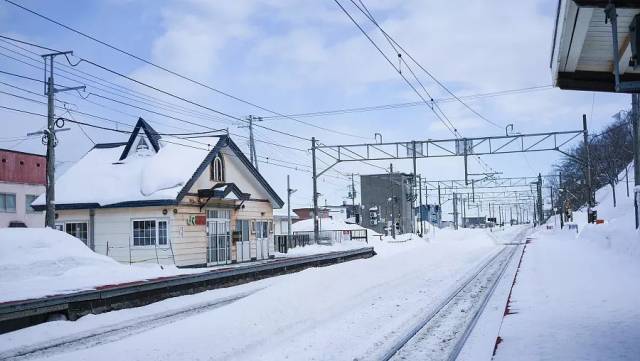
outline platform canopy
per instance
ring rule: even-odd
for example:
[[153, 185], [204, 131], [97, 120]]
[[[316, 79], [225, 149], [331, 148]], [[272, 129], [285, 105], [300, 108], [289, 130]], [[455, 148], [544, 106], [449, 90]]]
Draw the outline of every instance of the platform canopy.
[[[634, 35], [640, 32], [633, 31], [636, 21], [640, 26], [640, 16], [634, 21], [640, 12], [640, 0], [559, 0], [555, 28], [553, 36], [553, 45], [550, 65], [553, 76], [554, 85], [562, 89], [575, 90], [615, 92], [640, 92], [640, 84], [630, 83], [640, 81], [640, 64], [634, 65], [631, 60], [635, 53], [634, 49], [640, 40]], [[617, 27], [617, 39], [613, 36], [612, 19]], [[616, 40], [618, 44], [616, 55], [613, 50]], [[618, 66], [618, 81], [616, 84], [616, 62]]]

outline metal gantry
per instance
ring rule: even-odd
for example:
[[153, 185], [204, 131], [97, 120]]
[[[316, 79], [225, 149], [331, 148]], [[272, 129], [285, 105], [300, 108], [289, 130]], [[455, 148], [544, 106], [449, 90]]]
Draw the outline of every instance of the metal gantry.
[[[547, 151], [559, 151], [564, 153], [560, 148], [587, 132], [586, 122], [583, 122], [583, 130], [577, 130], [522, 134], [518, 133], [484, 137], [457, 138], [436, 140], [432, 139], [400, 142], [388, 142], [330, 145], [318, 144], [315, 138], [312, 138], [311, 150], [313, 165], [312, 179], [313, 184], [314, 222], [314, 235], [316, 239], [319, 235], [317, 178], [341, 162], [362, 162], [388, 160], [413, 159], [414, 188], [416, 176], [416, 159], [423, 158], [464, 157], [465, 178], [459, 186], [467, 186], [469, 182], [468, 176], [467, 157], [473, 156], [505, 154]], [[493, 186], [487, 183], [486, 187], [525, 186], [538, 181], [537, 177], [497, 178], [493, 175], [487, 175], [477, 181], [481, 185], [486, 182], [493, 182]], [[332, 159], [324, 169], [318, 169], [316, 159], [318, 152]], [[472, 180], [472, 188], [476, 187], [476, 180]]]

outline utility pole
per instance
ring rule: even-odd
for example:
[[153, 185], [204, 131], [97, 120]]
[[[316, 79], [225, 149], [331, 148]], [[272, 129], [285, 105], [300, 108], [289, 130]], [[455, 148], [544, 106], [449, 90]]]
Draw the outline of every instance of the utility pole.
[[538, 213], [538, 224], [541, 225], [544, 219], [543, 209], [542, 188], [542, 177], [540, 173], [539, 173], [538, 177], [537, 186], [537, 193]]
[[258, 162], [255, 144], [255, 141], [253, 133], [253, 121], [263, 121], [262, 117], [257, 117], [250, 115], [245, 118], [249, 123], [248, 127], [249, 129], [249, 138], [250, 156], [250, 160], [253, 166], [258, 170]]
[[296, 189], [291, 189], [290, 184], [290, 177], [291, 176], [287, 175], [287, 225], [288, 223], [287, 232], [287, 240], [285, 243], [285, 253], [287, 253], [288, 249], [288, 245], [291, 240], [291, 195], [297, 191]]
[[509, 208], [510, 217], [509, 222], [510, 220], [509, 224], [512, 225], [513, 217], [513, 208], [511, 205]]
[[640, 170], [640, 119], [639, 121], [640, 113], [640, 94], [632, 94], [633, 141], [634, 161], [634, 172], [635, 186], [634, 197], [635, 219], [635, 227], [637, 230], [640, 226]]
[[564, 195], [564, 190], [562, 184], [562, 175], [561, 171], [558, 175], [559, 179], [559, 197], [558, 195], [560, 206], [560, 221], [561, 229], [563, 229], [564, 225]]
[[458, 221], [457, 202], [457, 194], [455, 191], [453, 194], [453, 200], [452, 204], [453, 208], [453, 220], [454, 230], [457, 230], [458, 228]]
[[[413, 175], [412, 180], [413, 184], [412, 189], [413, 190], [417, 188], [416, 185], [416, 177], [417, 173], [416, 168], [416, 142], [412, 140], [412, 153], [413, 171]], [[412, 206], [412, 210], [411, 214], [412, 218], [412, 233], [415, 233], [415, 228], [416, 226], [415, 221], [414, 214], [413, 210], [415, 209], [414, 205], [415, 203], [414, 198], [413, 191], [412, 192], [412, 203], [411, 201]]]
[[396, 235], [395, 216], [395, 191], [393, 185], [393, 165], [391, 162], [390, 166], [389, 177], [389, 181], [391, 192], [390, 203], [391, 201], [391, 220], [392, 218], [391, 233], [392, 237], [394, 240]]
[[[59, 55], [73, 55], [73, 51], [66, 51], [64, 52], [58, 52], [42, 55], [44, 61], [45, 79], [47, 79], [45, 90], [45, 95], [47, 95], [47, 107], [48, 111], [47, 118], [47, 130], [43, 132], [46, 139], [47, 145], [46, 157], [47, 161], [46, 168], [46, 202], [45, 227], [55, 228], [55, 146], [57, 145], [55, 117], [55, 93], [73, 90], [85, 89], [85, 86], [73, 87], [56, 88], [54, 80], [54, 58]], [[47, 61], [49, 66], [49, 73], [47, 78]]]
[[354, 218], [355, 218], [356, 211], [355, 204], [356, 192], [354, 182], [354, 173], [351, 173], [351, 197], [350, 197], [352, 201], [352, 210]]
[[584, 144], [586, 155], [586, 177], [588, 196], [588, 222], [591, 223], [592, 219], [592, 207], [594, 206], [593, 201], [593, 196], [591, 174], [591, 164], [588, 137], [587, 121], [586, 114], [583, 114], [583, 130]]
[[[422, 180], [420, 175], [418, 183], [419, 187], [418, 193], [419, 191], [419, 208], [418, 206], [420, 217], [420, 234], [421, 238], [424, 233], [423, 204], [422, 191]], [[425, 184], [425, 194], [427, 190], [427, 187]], [[426, 195], [425, 198], [427, 198]]]
[[314, 213], [313, 215], [314, 219], [313, 224], [314, 222], [314, 240], [317, 244], [319, 237], [319, 226], [318, 203], [317, 181], [316, 154], [316, 142], [315, 137], [312, 137], [312, 172], [313, 190], [312, 188], [313, 194], [313, 201]]

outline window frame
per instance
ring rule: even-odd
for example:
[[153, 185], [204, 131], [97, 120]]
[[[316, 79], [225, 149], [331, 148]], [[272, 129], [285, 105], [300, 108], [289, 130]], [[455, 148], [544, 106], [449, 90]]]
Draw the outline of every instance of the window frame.
[[[70, 221], [65, 221], [63, 224], [63, 232], [64, 232], [72, 236], [81, 240], [86, 245], [90, 244], [89, 243], [89, 237], [90, 233], [89, 226], [89, 221], [87, 220], [68, 220]], [[78, 237], [74, 234], [69, 233], [67, 230], [67, 226], [72, 225], [77, 225], [80, 224], [84, 224], [86, 227], [86, 237], [84, 241], [82, 238]]]
[[[25, 213], [27, 214], [31, 214], [40, 213], [40, 212], [35, 210], [31, 207], [31, 203], [37, 199], [38, 197], [38, 195], [30, 194], [25, 194]], [[33, 200], [30, 202], [28, 202], [28, 197], [33, 197]]]
[[[130, 236], [131, 234], [130, 243], [131, 247], [138, 248], [170, 248], [171, 244], [171, 225], [170, 218], [166, 217], [148, 217], [144, 218], [130, 218]], [[138, 245], [135, 244], [134, 231], [134, 222], [143, 222], [145, 221], [151, 221], [155, 222], [154, 242], [152, 244]], [[166, 224], [166, 236], [165, 243], [161, 244], [160, 241], [160, 230], [159, 223], [164, 221]]]
[[[12, 214], [17, 213], [17, 195], [16, 193], [4, 192], [0, 192], [0, 197], [4, 198], [3, 199], [3, 205], [0, 209], [0, 213], [10, 213]], [[12, 196], [13, 198], [13, 210], [9, 210], [7, 207], [7, 196]]]
[[217, 155], [211, 162], [210, 179], [215, 182], [224, 182], [225, 176], [224, 160], [223, 159], [221, 155]]

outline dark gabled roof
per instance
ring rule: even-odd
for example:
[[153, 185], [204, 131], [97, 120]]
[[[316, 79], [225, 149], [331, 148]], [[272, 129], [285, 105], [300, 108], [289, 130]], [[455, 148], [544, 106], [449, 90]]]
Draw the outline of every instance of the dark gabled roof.
[[137, 122], [132, 132], [124, 150], [119, 160], [123, 160], [127, 157], [130, 150], [139, 133], [140, 129], [144, 131], [147, 136], [147, 138], [153, 147], [156, 153], [158, 152], [160, 148], [159, 141], [161, 137], [144, 119], [140, 117]]
[[115, 142], [111, 143], [101, 143], [95, 144], [93, 148], [102, 149], [114, 148], [128, 144], [127, 142]]
[[[235, 183], [218, 183], [210, 189], [198, 189], [198, 197], [205, 197], [222, 199], [227, 197], [231, 192], [240, 200], [249, 200], [251, 195], [248, 193], [243, 193]], [[225, 189], [219, 189], [223, 187]]]
[[231, 139], [228, 135], [220, 136], [220, 139], [213, 149], [210, 151], [196, 171], [177, 196], [178, 201], [182, 199], [191, 188], [195, 182], [207, 168], [223, 147], [228, 146], [237, 157], [256, 179], [272, 198], [280, 209], [284, 205], [283, 201], [268, 183], [260, 174], [257, 169], [253, 166], [249, 160], [235, 143]]

